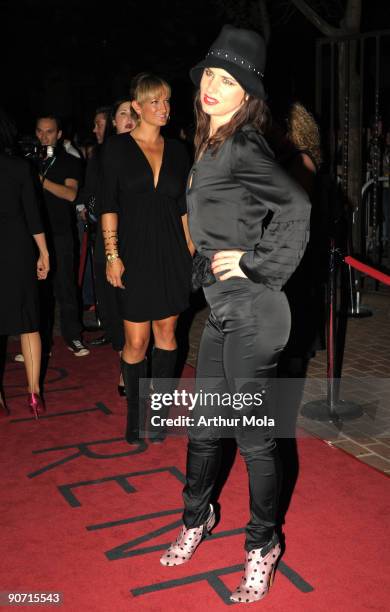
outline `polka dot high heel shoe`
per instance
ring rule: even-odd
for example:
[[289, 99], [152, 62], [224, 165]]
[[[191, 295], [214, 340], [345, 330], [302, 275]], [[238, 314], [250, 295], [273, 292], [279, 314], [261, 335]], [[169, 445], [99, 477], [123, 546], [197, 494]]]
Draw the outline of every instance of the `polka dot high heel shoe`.
[[216, 519], [214, 510], [212, 505], [210, 503], [210, 512], [208, 518], [200, 527], [188, 529], [183, 525], [179, 534], [176, 540], [168, 549], [160, 559], [161, 564], [167, 566], [171, 566], [183, 564], [189, 561], [202, 540], [208, 536], [215, 524]]
[[262, 599], [269, 591], [272, 585], [277, 562], [281, 552], [281, 547], [278, 539], [275, 534], [273, 539], [265, 546], [261, 549], [254, 549], [246, 553], [245, 572], [238, 587], [230, 596], [230, 600], [237, 603], [250, 603]]

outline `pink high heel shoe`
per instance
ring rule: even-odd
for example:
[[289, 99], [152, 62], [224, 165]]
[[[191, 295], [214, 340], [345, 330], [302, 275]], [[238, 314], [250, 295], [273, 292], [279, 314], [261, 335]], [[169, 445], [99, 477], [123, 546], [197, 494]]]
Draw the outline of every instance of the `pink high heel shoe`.
[[171, 544], [171, 545], [161, 558], [160, 563], [166, 566], [180, 565], [185, 563], [190, 560], [196, 549], [204, 538], [208, 536], [215, 524], [216, 519], [214, 510], [212, 505], [210, 503], [210, 512], [206, 521], [199, 527], [188, 529], [183, 525], [175, 542]]
[[34, 415], [35, 419], [38, 419], [40, 414], [44, 413], [46, 411], [45, 406], [42, 399], [39, 395], [40, 394], [33, 393], [29, 393], [28, 396], [28, 405], [31, 413]]
[[230, 597], [230, 600], [237, 603], [249, 603], [257, 601], [263, 598], [269, 591], [272, 585], [274, 577], [276, 565], [281, 553], [281, 547], [276, 534], [269, 544], [260, 549], [254, 549], [246, 553], [245, 573], [239, 585]]

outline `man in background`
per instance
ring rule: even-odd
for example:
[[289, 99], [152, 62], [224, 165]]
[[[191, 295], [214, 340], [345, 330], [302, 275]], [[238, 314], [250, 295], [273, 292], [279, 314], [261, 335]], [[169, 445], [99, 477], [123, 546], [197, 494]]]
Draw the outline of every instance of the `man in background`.
[[[53, 115], [45, 115], [38, 118], [36, 124], [36, 135], [45, 152], [40, 162], [39, 175], [42, 186], [47, 225], [47, 232], [51, 249], [52, 269], [52, 283], [55, 297], [59, 304], [61, 333], [69, 349], [77, 356], [84, 356], [89, 354], [89, 350], [83, 345], [81, 335], [82, 326], [78, 301], [75, 259], [75, 237], [76, 221], [75, 202], [82, 175], [82, 166], [81, 161], [65, 151], [60, 141], [62, 134], [59, 118]], [[53, 317], [48, 317], [48, 323], [49, 329], [42, 336], [51, 343], [52, 323]]]

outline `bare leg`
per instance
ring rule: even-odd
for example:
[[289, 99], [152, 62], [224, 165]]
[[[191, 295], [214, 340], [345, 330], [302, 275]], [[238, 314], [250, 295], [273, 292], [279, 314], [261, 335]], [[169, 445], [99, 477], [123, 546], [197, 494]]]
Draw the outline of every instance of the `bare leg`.
[[175, 336], [175, 332], [178, 318], [178, 314], [165, 319], [153, 321], [152, 326], [154, 338], [154, 343], [155, 347], [161, 349], [170, 351], [177, 349], [177, 344]]
[[39, 333], [40, 332], [24, 333], [20, 335], [22, 353], [23, 354], [28, 384], [28, 389], [29, 393], [39, 394], [40, 392], [39, 382], [41, 361], [41, 339]]
[[125, 344], [122, 353], [122, 360], [127, 363], [132, 364], [141, 362], [145, 357], [148, 346], [150, 335], [150, 321], [142, 322], [133, 322], [124, 320]]

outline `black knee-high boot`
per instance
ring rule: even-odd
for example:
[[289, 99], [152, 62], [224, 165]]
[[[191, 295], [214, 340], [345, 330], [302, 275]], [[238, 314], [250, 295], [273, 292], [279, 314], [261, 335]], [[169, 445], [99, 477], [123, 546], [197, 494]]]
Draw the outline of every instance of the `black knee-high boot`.
[[127, 405], [127, 422], [125, 435], [125, 439], [131, 444], [140, 440], [139, 432], [140, 426], [143, 430], [144, 424], [143, 420], [144, 414], [144, 401], [139, 392], [140, 378], [147, 378], [147, 362], [145, 358], [142, 362], [131, 364], [121, 360], [121, 368], [126, 391]]
[[[175, 370], [177, 359], [177, 349], [171, 350], [167, 350], [154, 347], [152, 353], [152, 365], [151, 372], [152, 376], [153, 392], [162, 394], [167, 393], [172, 393], [175, 386], [173, 379], [175, 375]], [[161, 442], [166, 438], [167, 430], [165, 426], [158, 427], [150, 425], [150, 442]], [[167, 418], [169, 413], [169, 406], [163, 406], [158, 412], [158, 416], [162, 418]]]

